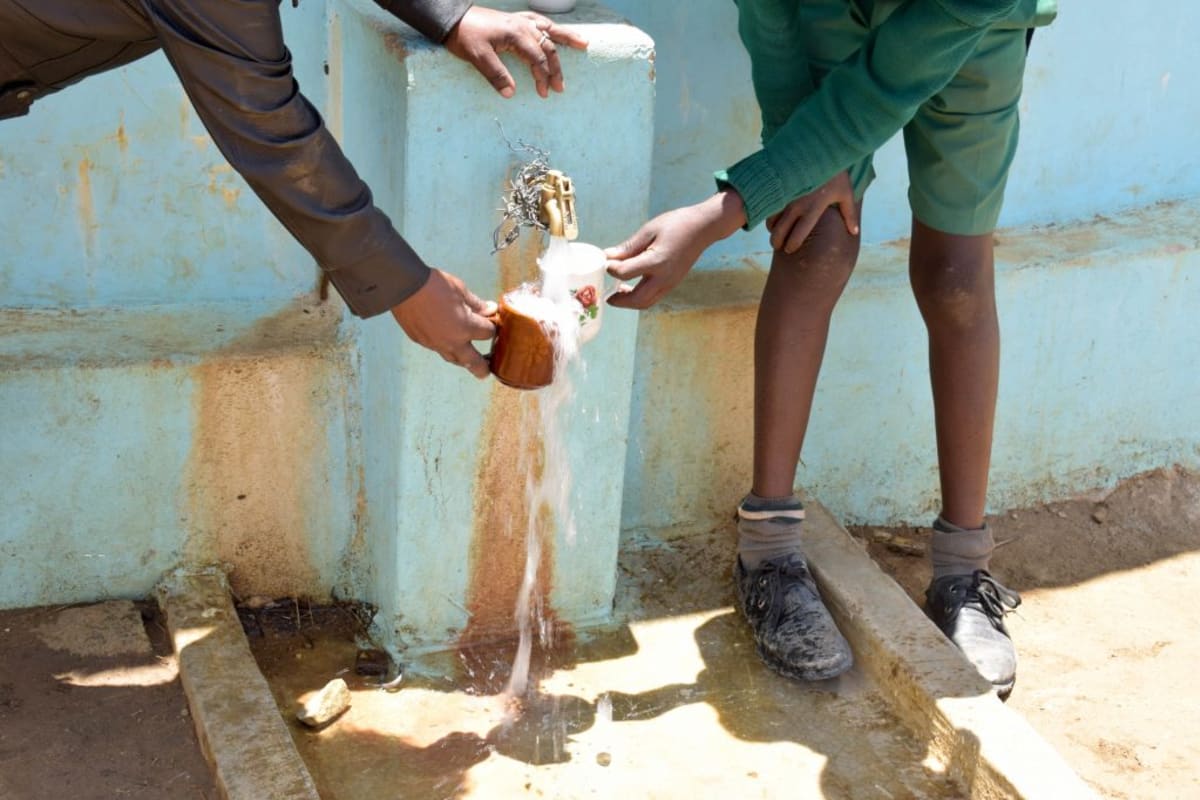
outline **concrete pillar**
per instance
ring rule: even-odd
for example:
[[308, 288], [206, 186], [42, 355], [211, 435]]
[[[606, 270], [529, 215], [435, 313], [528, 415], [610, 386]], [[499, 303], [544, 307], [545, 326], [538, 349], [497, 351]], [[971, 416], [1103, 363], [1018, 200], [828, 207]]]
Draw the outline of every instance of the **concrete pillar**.
[[[508, 60], [519, 87], [515, 98], [503, 100], [472, 68], [426, 41], [366, 0], [344, 0], [332, 8], [331, 72], [345, 146], [402, 233], [430, 264], [461, 276], [478, 295], [491, 298], [535, 275], [539, 239], [528, 234], [498, 257], [490, 254], [503, 186], [522, 156], [511, 152], [501, 131], [550, 151], [552, 164], [575, 179], [582, 240], [607, 245], [628, 234], [646, 218], [653, 130], [653, 44], [647, 36], [589, 2], [559, 21], [578, 23], [592, 44], [586, 54], [560, 50], [568, 91], [545, 100], [536, 97], [527, 67]], [[528, 514], [522, 453], [538, 455], [540, 441], [521, 437], [525, 398], [493, 381], [483, 383], [403, 340], [390, 319], [364, 325], [360, 350], [362, 398], [366, 595], [379, 606], [376, 625], [385, 644], [405, 653], [512, 633], [515, 600], [524, 567]], [[571, 502], [577, 535], [567, 542], [565, 519], [544, 520], [541, 595], [552, 618], [574, 625], [607, 617], [613, 601], [637, 320], [633, 313], [610, 310], [598, 337], [585, 347], [585, 369], [574, 375], [576, 396], [564, 419], [573, 484]]]

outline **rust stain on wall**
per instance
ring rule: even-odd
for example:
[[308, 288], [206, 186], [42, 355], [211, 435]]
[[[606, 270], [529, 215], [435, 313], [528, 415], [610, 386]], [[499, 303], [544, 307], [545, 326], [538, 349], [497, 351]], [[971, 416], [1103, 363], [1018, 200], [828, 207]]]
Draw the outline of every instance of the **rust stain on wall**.
[[[493, 382], [480, 442], [475, 481], [472, 540], [469, 563], [470, 580], [466, 599], [471, 619], [460, 637], [460, 647], [468, 648], [487, 641], [510, 636], [516, 633], [514, 611], [524, 574], [531, 514], [526, 497], [527, 476], [540, 477], [544, 462], [544, 450], [539, 429], [539, 408], [537, 395], [518, 391]], [[554, 523], [549, 508], [536, 509], [532, 522], [541, 548], [535, 602], [550, 616], [549, 600], [554, 559]], [[540, 246], [535, 237], [527, 237], [498, 256], [501, 287], [510, 288], [536, 276], [536, 255]]]
[[[677, 497], [655, 497], [653, 502], [688, 511], [691, 521], [725, 525], [731, 510], [750, 487], [753, 433], [753, 342], [757, 308], [752, 305], [697, 305], [683, 311], [652, 313], [645, 318], [642, 347], [651, 353], [646, 396], [677, 398], [671, 409], [650, 406], [640, 423], [646, 474], [675, 473]], [[695, 358], [696, 351], [705, 353], [704, 358]], [[691, 465], [681, 472], [680, 463]], [[723, 285], [713, 281], [713, 289]]]
[[408, 53], [403, 37], [396, 33], [390, 32], [383, 35], [383, 43], [386, 51], [394, 57], [400, 62], [406, 60]]
[[189, 526], [188, 563], [227, 563], [234, 593], [284, 596], [323, 594], [309, 549], [310, 514], [318, 508], [322, 498], [307, 496], [307, 490], [320, 482], [314, 472], [328, 462], [325, 431], [312, 423], [323, 416], [320, 387], [330, 382], [329, 372], [338, 368], [321, 348], [281, 348], [281, 343], [294, 340], [297, 317], [311, 324], [332, 324], [290, 308], [261, 321], [235, 343], [195, 366], [191, 372], [195, 386], [193, 443], [187, 466], [185, 507]]
[[120, 122], [115, 135], [115, 139], [118, 145], [119, 150], [123, 155], [128, 151], [129, 141], [124, 124], [123, 111], [120, 116]]
[[181, 98], [179, 108], [179, 121], [182, 136], [186, 137], [190, 135], [190, 130], [192, 107], [188, 98], [185, 93]]
[[210, 194], [219, 195], [223, 200], [227, 209], [233, 210], [241, 193], [241, 187], [237, 184], [232, 167], [226, 163], [211, 165], [206, 171], [209, 179], [207, 189]]
[[466, 605], [470, 618], [457, 643], [459, 674], [480, 692], [493, 693], [503, 690], [517, 648], [518, 624], [515, 611], [525, 572], [530, 531], [541, 547], [531, 602], [534, 637], [530, 676], [539, 676], [548, 664], [563, 666], [569, 663], [574, 631], [558, 618], [550, 599], [554, 583], [555, 519], [547, 504], [531, 510], [526, 497], [527, 479], [541, 480], [544, 468], [544, 446], [538, 431], [539, 405], [536, 395], [511, 390], [497, 383], [492, 390], [492, 402], [486, 421], [475, 485], [474, 526], [469, 559], [470, 577]]
[[77, 186], [77, 205], [80, 222], [84, 238], [85, 253], [89, 256], [93, 254], [95, 231], [97, 226], [92, 188], [91, 173], [93, 162], [85, 155], [80, 161], [77, 168], [78, 181]]

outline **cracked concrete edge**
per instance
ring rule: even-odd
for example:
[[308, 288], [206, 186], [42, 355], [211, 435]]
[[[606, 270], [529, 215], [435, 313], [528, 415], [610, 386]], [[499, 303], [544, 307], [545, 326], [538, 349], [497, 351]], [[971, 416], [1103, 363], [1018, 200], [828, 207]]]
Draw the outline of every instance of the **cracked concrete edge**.
[[859, 665], [882, 690], [904, 725], [926, 742], [928, 754], [943, 764], [951, 777], [974, 799], [1023, 798], [1030, 800], [1097, 797], [1080, 778], [1028, 722], [996, 697], [991, 687], [892, 579], [885, 575], [861, 545], [818, 502], [805, 503], [808, 510], [805, 548], [827, 604], [854, 650]]
[[223, 573], [216, 569], [171, 572], [159, 584], [157, 592], [179, 663], [179, 671], [201, 747], [209, 763], [222, 798], [226, 800], [320, 800], [316, 787], [279, 713], [269, 687], [250, 652]]

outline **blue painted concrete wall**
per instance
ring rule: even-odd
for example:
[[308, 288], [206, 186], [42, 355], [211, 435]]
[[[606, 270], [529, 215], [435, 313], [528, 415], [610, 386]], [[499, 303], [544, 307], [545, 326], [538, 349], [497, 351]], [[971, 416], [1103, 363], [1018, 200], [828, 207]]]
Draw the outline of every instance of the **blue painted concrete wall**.
[[[157, 55], [39, 102], [29, 116], [0, 124], [0, 342], [0, 403], [9, 410], [0, 426], [0, 502], [9, 510], [0, 526], [0, 607], [145, 594], [164, 570], [182, 562], [225, 562], [242, 590], [324, 594], [347, 583], [347, 547], [355, 531], [350, 357], [340, 311], [311, 302], [318, 273], [312, 261], [272, 218], [211, 144], [164, 58]], [[286, 34], [297, 56], [297, 76], [315, 103], [326, 105], [323, 65], [326, 35], [323, 4], [307, 3], [284, 14]]]
[[[0, 124], [0, 239], [6, 244], [0, 258], [0, 302], [9, 307], [63, 308], [275, 301], [277, 305], [312, 289], [317, 278], [312, 261], [274, 220], [212, 144], [163, 56], [155, 54], [126, 68], [89, 79], [81, 85], [38, 102], [30, 115]], [[297, 56], [297, 76], [315, 104], [324, 105], [322, 3], [307, 3], [284, 14], [286, 35]]]

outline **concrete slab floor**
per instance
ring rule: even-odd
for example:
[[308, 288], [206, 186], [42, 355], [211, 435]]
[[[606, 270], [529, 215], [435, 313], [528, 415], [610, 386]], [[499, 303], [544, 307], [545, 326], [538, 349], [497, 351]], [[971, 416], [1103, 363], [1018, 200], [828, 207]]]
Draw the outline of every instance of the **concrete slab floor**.
[[[252, 637], [252, 648], [324, 799], [512, 797], [576, 798], [626, 796], [642, 798], [734, 797], [917, 798], [959, 797], [963, 794], [892, 714], [882, 696], [858, 669], [833, 682], [806, 685], [779, 677], [759, 663], [746, 625], [730, 606], [726, 537], [710, 534], [670, 542], [632, 541], [624, 548], [619, 614], [627, 623], [565, 639], [535, 664], [536, 692], [515, 706], [502, 694], [513, 652], [512, 644], [462, 652], [423, 664], [454, 677], [407, 677], [394, 694], [378, 688], [378, 679], [354, 675], [356, 647], [351, 637], [311, 635], [290, 647]], [[351, 710], [323, 730], [313, 733], [293, 720], [296, 702], [334, 677], [346, 678], [354, 694]]]

